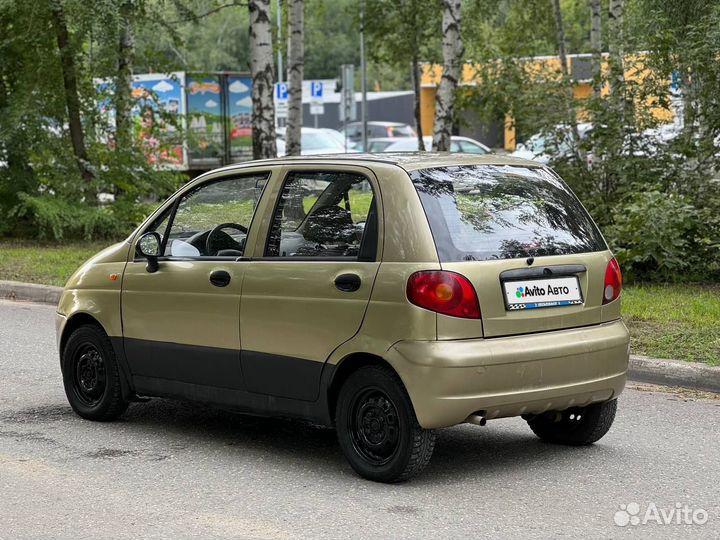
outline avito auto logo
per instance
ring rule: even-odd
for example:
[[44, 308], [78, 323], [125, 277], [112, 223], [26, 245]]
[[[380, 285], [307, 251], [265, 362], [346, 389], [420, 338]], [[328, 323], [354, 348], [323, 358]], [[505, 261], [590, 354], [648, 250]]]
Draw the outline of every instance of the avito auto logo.
[[570, 292], [568, 287], [563, 285], [555, 286], [549, 283], [546, 287], [542, 286], [534, 285], [531, 287], [518, 287], [516, 291], [516, 297], [518, 298], [533, 297], [551, 295], [559, 295], [564, 294], [566, 295]]

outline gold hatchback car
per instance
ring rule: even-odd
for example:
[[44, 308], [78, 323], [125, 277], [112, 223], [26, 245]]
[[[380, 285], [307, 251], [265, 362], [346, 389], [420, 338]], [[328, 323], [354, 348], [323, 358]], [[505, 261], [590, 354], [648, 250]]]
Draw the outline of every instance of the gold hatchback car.
[[435, 429], [466, 422], [483, 425], [490, 419], [521, 415], [540, 438], [553, 443], [583, 445], [598, 441], [609, 429], [616, 413], [616, 399], [625, 386], [630, 336], [620, 317], [621, 271], [596, 226], [572, 192], [553, 171], [536, 163], [498, 156], [446, 155], [428, 153], [305, 157], [262, 161], [223, 168], [196, 178], [173, 195], [128, 238], [94, 256], [69, 279], [57, 309], [57, 335], [66, 394], [73, 409], [84, 418], [107, 421], [123, 414], [129, 403], [147, 395], [194, 400], [252, 414], [296, 417], [336, 428], [340, 445], [355, 472], [374, 481], [397, 482], [419, 473], [429, 461], [435, 444]]

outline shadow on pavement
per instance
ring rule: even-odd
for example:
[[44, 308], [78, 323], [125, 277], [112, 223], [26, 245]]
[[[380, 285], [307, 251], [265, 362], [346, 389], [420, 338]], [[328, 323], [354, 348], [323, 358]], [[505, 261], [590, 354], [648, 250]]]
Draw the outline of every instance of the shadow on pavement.
[[[56, 421], [69, 422], [65, 429], [99, 430], [109, 434], [115, 430], [123, 434], [114, 441], [121, 446], [135, 446], [135, 440], [145, 441], [154, 451], [146, 454], [152, 459], [160, 461], [169, 457], [159, 450], [164, 449], [177, 456], [186, 451], [203, 449], [227, 459], [263, 459], [287, 469], [299, 467], [320, 474], [353, 474], [342, 454], [334, 430], [295, 420], [257, 417], [235, 413], [200, 404], [161, 399], [153, 399], [146, 403], [133, 404], [119, 421], [108, 423], [92, 423], [75, 416], [70, 407], [56, 404], [25, 409], [3, 417], [4, 422], [28, 425]], [[463, 425], [439, 430], [435, 451], [429, 466], [421, 476], [405, 485], [418, 487], [428, 483], [446, 482], [453, 483], [475, 478], [505, 477], [531, 468], [539, 476], [556, 473], [559, 467], [583, 467], [592, 462], [591, 457], [616, 452], [614, 448], [600, 443], [590, 447], [563, 447], [540, 442], [521, 419], [490, 421], [486, 427]], [[136, 450], [113, 448], [98, 448], [83, 457], [106, 458], [143, 455]]]

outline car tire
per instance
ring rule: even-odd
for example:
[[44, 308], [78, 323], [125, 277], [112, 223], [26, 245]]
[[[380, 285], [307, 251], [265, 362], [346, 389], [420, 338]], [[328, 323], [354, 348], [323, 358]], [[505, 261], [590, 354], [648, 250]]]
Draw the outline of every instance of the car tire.
[[129, 404], [123, 397], [118, 364], [113, 347], [107, 335], [98, 325], [86, 325], [78, 328], [72, 332], [62, 352], [61, 362], [65, 392], [72, 409], [80, 416], [89, 420], [106, 421], [115, 419], [125, 411]]
[[419, 425], [409, 396], [399, 377], [388, 367], [372, 365], [362, 367], [351, 374], [340, 389], [336, 411], [336, 428], [340, 445], [351, 466], [360, 476], [373, 481], [389, 483], [402, 482], [420, 473], [428, 463], [432, 455], [436, 439], [434, 431], [424, 429]]
[[615, 418], [617, 407], [617, 399], [605, 402], [593, 404], [585, 407], [576, 407], [561, 411], [553, 411], [536, 416], [528, 420], [529, 426], [536, 435], [543, 440], [551, 443], [575, 446], [590, 445], [601, 439], [609, 430]]

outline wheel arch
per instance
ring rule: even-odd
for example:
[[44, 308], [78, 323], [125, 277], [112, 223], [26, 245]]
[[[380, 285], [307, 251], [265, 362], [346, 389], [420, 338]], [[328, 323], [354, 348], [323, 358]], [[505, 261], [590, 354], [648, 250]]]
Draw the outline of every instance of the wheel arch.
[[396, 369], [386, 360], [380, 356], [371, 353], [359, 352], [348, 354], [348, 355], [341, 359], [336, 365], [329, 383], [327, 391], [327, 398], [328, 410], [331, 422], [334, 423], [337, 401], [341, 387], [350, 375], [362, 367], [370, 365], [374, 365], [383, 366], [393, 371], [398, 377], [404, 386], [406, 386]]
[[100, 328], [108, 337], [113, 348], [120, 372], [120, 378], [123, 396], [126, 399], [131, 399], [135, 393], [132, 381], [131, 373], [125, 355], [123, 342], [121, 337], [115, 337], [111, 336], [106, 327], [93, 314], [83, 311], [79, 311], [74, 313], [69, 317], [62, 330], [59, 345], [59, 352], [61, 363], [67, 341], [74, 331], [83, 326], [92, 325]]
[[59, 344], [59, 351], [61, 356], [63, 355], [67, 341], [73, 332], [82, 326], [89, 325], [94, 325], [99, 327], [108, 335], [107, 329], [102, 325], [98, 319], [91, 314], [86, 312], [76, 312], [69, 317], [63, 328]]

